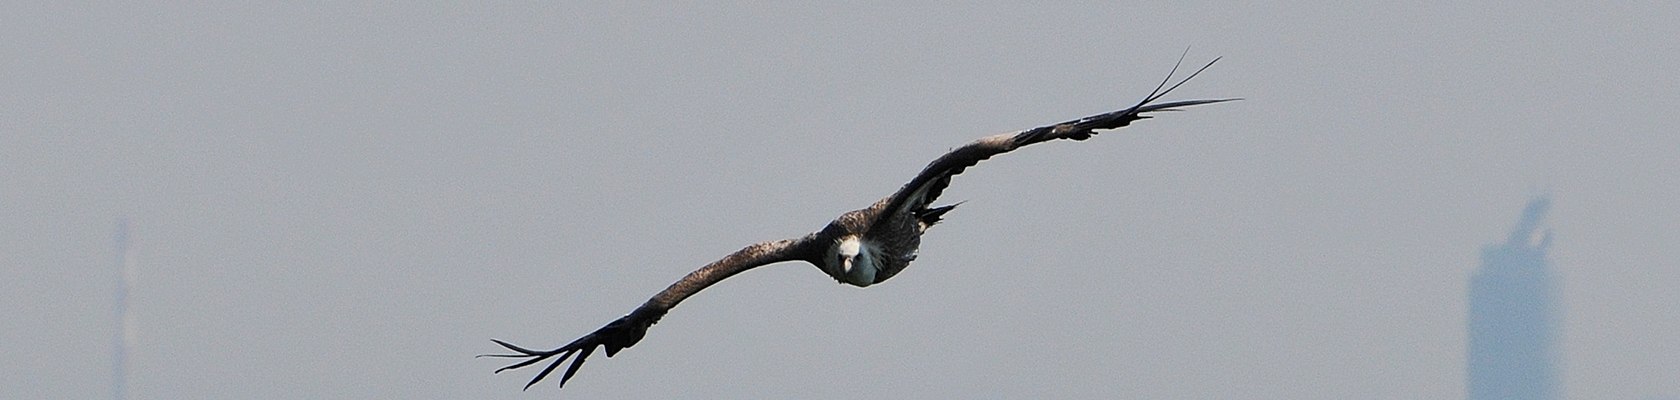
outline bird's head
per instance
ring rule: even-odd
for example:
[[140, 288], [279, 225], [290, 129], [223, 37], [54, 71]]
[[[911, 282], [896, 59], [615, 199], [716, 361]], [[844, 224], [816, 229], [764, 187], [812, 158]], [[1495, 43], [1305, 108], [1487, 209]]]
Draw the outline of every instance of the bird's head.
[[830, 257], [825, 263], [830, 263], [829, 271], [837, 279], [845, 283], [861, 287], [873, 284], [876, 273], [876, 268], [861, 239], [855, 235], [848, 235], [836, 241], [831, 248]]
[[860, 255], [862, 248], [861, 240], [856, 236], [848, 236], [838, 241], [834, 247], [836, 255], [837, 265], [840, 266], [840, 271], [849, 273]]

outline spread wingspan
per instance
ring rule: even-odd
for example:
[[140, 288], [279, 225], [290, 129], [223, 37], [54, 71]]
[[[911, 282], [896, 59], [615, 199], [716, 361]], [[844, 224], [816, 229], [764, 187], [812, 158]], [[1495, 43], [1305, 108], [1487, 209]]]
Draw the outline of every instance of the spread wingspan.
[[[654, 296], [630, 313], [585, 336], [553, 350], [535, 350], [492, 339], [513, 353], [480, 356], [521, 359], [495, 372], [522, 368], [554, 359], [526, 384], [527, 389], [548, 376], [570, 358], [571, 363], [560, 379], [562, 388], [597, 348], [604, 348], [608, 357], [639, 342], [649, 328], [681, 301], [722, 280], [752, 268], [785, 261], [805, 261], [816, 265], [838, 280], [861, 286], [883, 281], [907, 266], [915, 257], [921, 234], [955, 206], [929, 207], [948, 185], [951, 178], [983, 160], [1031, 144], [1058, 139], [1085, 140], [1103, 130], [1122, 128], [1137, 120], [1149, 118], [1145, 113], [1174, 110], [1181, 107], [1230, 101], [1237, 99], [1194, 100], [1154, 103], [1213, 64], [1209, 63], [1169, 88], [1173, 72], [1140, 102], [1126, 109], [1014, 133], [986, 137], [952, 150], [935, 160], [895, 193], [865, 208], [844, 214], [822, 230], [798, 239], [764, 242], [746, 247], [689, 274]], [[861, 281], [841, 279], [855, 264], [867, 277]], [[843, 253], [837, 247], [841, 243], [851, 243], [850, 251]], [[859, 243], [865, 243], [866, 251], [859, 252]]]

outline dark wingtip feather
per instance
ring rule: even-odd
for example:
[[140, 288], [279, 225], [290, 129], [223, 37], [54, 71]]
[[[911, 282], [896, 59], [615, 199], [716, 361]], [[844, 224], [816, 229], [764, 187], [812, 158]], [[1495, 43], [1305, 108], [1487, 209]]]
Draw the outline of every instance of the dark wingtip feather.
[[579, 369], [589, 355], [593, 352], [593, 348], [590, 348], [579, 355], [562, 376], [557, 388], [563, 388], [566, 383], [572, 378]]
[[[496, 339], [491, 339], [491, 341], [500, 345], [510, 350], [526, 355], [539, 355], [539, 352], [525, 348], [503, 341]], [[480, 355], [483, 356], [519, 356], [517, 355]]]
[[521, 368], [527, 366], [540, 362], [549, 356], [534, 356], [533, 358], [510, 365], [496, 370], [492, 373], [498, 374], [504, 371]]
[[543, 370], [530, 381], [525, 386], [522, 390], [527, 390], [532, 386], [543, 379], [555, 370], [559, 365], [563, 363], [575, 353], [575, 351], [566, 351], [560, 357]]
[[1217, 103], [1244, 100], [1241, 98], [1226, 98], [1224, 99], [1213, 99], [1191, 100], [1170, 102], [1146, 105], [1137, 108], [1136, 112], [1139, 113], [1161, 111], [1177, 111], [1177, 108], [1191, 106]]

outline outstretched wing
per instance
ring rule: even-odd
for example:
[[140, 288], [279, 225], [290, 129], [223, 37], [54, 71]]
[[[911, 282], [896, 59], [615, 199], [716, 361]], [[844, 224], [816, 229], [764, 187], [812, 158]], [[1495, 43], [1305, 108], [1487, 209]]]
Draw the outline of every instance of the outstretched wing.
[[1166, 86], [1180, 65], [1176, 63], [1172, 71], [1151, 94], [1132, 107], [1112, 112], [1013, 133], [985, 137], [955, 149], [933, 161], [908, 183], [885, 200], [885, 207], [877, 214], [874, 226], [885, 226], [881, 222], [903, 213], [927, 209], [949, 184], [951, 178], [983, 160], [1030, 144], [1059, 139], [1084, 140], [1104, 130], [1122, 128], [1137, 120], [1151, 118], [1143, 113], [1158, 111], [1175, 111], [1180, 107], [1239, 100], [1234, 98], [1181, 101], [1151, 104], [1220, 60], [1216, 58], [1176, 84]]
[[491, 340], [515, 353], [480, 355], [482, 357], [523, 358], [520, 362], [498, 369], [496, 373], [528, 366], [559, 356], [528, 383], [525, 389], [542, 380], [573, 355], [577, 355], [560, 380], [561, 387], [574, 375], [584, 361], [599, 347], [604, 347], [607, 356], [611, 357], [621, 350], [633, 346], [645, 335], [646, 330], [680, 302], [707, 287], [729, 277], [752, 268], [778, 262], [814, 259], [811, 238], [765, 242], [748, 246], [691, 273], [654, 296], [630, 313], [593, 332], [556, 349], [543, 351], [529, 349], [496, 339]]

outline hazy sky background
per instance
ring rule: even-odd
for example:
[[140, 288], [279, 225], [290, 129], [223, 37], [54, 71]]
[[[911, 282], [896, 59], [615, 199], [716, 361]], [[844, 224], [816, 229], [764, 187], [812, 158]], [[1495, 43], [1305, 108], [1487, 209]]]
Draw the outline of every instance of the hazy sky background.
[[[1561, 280], [1563, 388], [1569, 398], [1636, 399], [1680, 393], [1680, 135], [1680, 8], [1669, 2], [1439, 5], [1104, 3], [1065, 6], [783, 6], [651, 5], [179, 4], [101, 5], [18, 2], [0, 16], [0, 399], [109, 397], [116, 221], [129, 219], [138, 264], [130, 295], [135, 345], [129, 355], [131, 398], [1026, 398], [1450, 399], [1464, 397], [1466, 284], [1484, 245], [1502, 242], [1529, 198], [1550, 194], [1553, 263]], [[1149, 91], [1188, 45], [1190, 65], [1227, 57], [1170, 98], [1246, 97], [1149, 120], [1089, 141], [1048, 143], [986, 162], [958, 178], [944, 198], [968, 201], [925, 238], [920, 261], [890, 282], [865, 289], [841, 286], [806, 264], [751, 270], [690, 299], [616, 359], [597, 356], [559, 393], [550, 383], [518, 391], [536, 369], [491, 376], [502, 361], [471, 358], [497, 349], [490, 337], [538, 347], [561, 345], [627, 312], [683, 274], [751, 242], [797, 236], [890, 193], [941, 152], [976, 138], [1125, 107]]]

